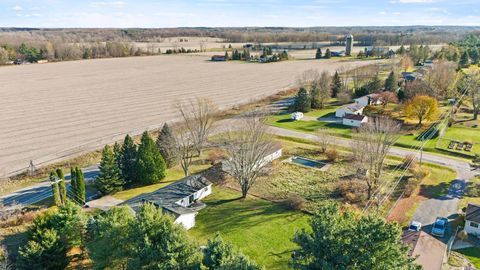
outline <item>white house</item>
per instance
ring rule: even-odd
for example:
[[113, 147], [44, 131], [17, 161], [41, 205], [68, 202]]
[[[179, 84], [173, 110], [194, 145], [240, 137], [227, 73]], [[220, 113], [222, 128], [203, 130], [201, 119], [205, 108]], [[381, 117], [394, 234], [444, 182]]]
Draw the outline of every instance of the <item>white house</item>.
[[363, 110], [365, 106], [355, 103], [351, 103], [353, 104], [348, 104], [343, 106], [336, 109], [335, 114], [336, 117], [343, 117], [347, 114], [362, 114]]
[[374, 93], [373, 94], [369, 94], [358, 98], [354, 99], [355, 103], [360, 105], [363, 106], [367, 106], [372, 104], [375, 105], [380, 105], [381, 103], [381, 101], [377, 99], [378, 95], [379, 94]]
[[140, 195], [127, 201], [126, 204], [136, 212], [140, 210], [141, 205], [145, 203], [151, 203], [158, 207], [162, 208], [163, 212], [172, 215], [176, 224], [182, 224], [187, 230], [195, 226], [195, 217], [198, 213], [198, 211], [206, 207], [200, 200], [212, 193], [212, 183], [202, 176], [198, 174], [196, 175], [188, 176], [176, 182], [150, 193]]
[[464, 228], [467, 233], [474, 235], [480, 235], [480, 205], [472, 204], [468, 204], [467, 209], [466, 207], [465, 224], [465, 228]]
[[291, 119], [294, 120], [301, 120], [304, 116], [305, 115], [301, 112], [295, 112], [291, 114]]
[[363, 115], [349, 114], [348, 114], [343, 117], [342, 122], [343, 125], [355, 127], [359, 127], [363, 124], [368, 122], [368, 117]]

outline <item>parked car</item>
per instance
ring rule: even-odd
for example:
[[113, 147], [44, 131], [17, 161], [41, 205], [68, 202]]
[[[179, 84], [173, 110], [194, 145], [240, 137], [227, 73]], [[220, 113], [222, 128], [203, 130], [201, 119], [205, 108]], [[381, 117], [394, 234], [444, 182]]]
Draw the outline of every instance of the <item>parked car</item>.
[[408, 226], [408, 231], [420, 231], [422, 226], [423, 225], [419, 222], [417, 221], [413, 221], [410, 224], [409, 228]]
[[444, 237], [448, 223], [448, 219], [446, 218], [437, 217], [433, 225], [431, 232], [432, 235], [440, 237]]

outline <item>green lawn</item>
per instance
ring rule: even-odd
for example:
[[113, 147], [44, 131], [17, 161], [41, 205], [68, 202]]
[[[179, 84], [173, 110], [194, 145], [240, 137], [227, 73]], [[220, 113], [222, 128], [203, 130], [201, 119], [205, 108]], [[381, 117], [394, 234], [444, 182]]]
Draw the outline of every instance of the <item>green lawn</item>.
[[471, 247], [473, 248], [468, 248], [456, 250], [456, 252], [457, 252], [464, 255], [476, 268], [480, 268], [480, 248], [476, 247]]
[[[474, 156], [475, 153], [480, 155], [480, 127], [475, 128], [473, 127], [460, 127], [456, 125], [452, 127], [449, 127], [442, 139], [438, 143], [437, 147], [446, 151], [464, 155]], [[463, 151], [465, 150], [448, 149], [448, 145], [452, 140], [456, 140], [456, 141], [473, 143], [474, 144], [471, 152]]]
[[290, 114], [282, 114], [280, 115], [274, 115], [267, 118], [267, 124], [273, 126], [292, 130], [302, 132], [308, 133], [312, 133], [316, 130], [320, 128], [328, 128], [332, 135], [341, 137], [350, 138], [352, 129], [350, 127], [339, 124], [323, 122], [315, 120], [310, 120], [304, 121], [302, 120], [298, 121], [294, 121], [290, 119]]
[[304, 114], [305, 116], [316, 117], [327, 117], [332, 115], [332, 113], [334, 117], [335, 110], [340, 106], [328, 105], [323, 109], [319, 110], [313, 110]]
[[207, 205], [206, 209], [201, 210], [196, 218], [196, 226], [187, 233], [203, 245], [219, 231], [223, 239], [231, 242], [254, 261], [268, 269], [289, 269], [288, 264], [295, 246], [291, 241], [295, 231], [308, 226], [309, 215], [288, 210], [284, 206], [254, 197], [250, 197], [244, 200], [239, 199], [241, 193], [224, 188], [214, 187], [212, 194], [203, 200]]

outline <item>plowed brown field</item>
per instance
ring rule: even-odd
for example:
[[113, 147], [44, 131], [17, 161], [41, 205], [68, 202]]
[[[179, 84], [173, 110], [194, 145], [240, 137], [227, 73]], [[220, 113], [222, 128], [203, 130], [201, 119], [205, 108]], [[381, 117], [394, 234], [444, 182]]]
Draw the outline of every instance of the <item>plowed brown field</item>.
[[290, 61], [266, 64], [233, 62], [211, 63], [206, 56], [175, 55], [167, 56], [123, 58], [77, 61], [57, 63], [0, 67], [0, 178], [27, 167], [30, 160], [39, 165], [56, 161], [77, 154], [95, 149], [122, 138], [126, 134], [139, 133], [146, 129], [158, 128], [163, 122], [177, 118], [173, 104], [175, 100], [198, 96], [211, 98], [222, 107], [230, 106], [274, 93], [290, 85], [299, 73], [312, 68], [332, 72], [341, 67], [352, 67], [371, 63], [370, 61], [350, 62], [338, 62], [334, 60], [320, 60]]

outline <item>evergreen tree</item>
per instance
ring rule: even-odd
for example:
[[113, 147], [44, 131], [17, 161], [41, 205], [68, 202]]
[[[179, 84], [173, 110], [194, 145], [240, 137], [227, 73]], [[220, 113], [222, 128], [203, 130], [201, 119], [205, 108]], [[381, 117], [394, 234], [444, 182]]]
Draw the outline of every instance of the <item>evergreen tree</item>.
[[162, 128], [157, 137], [156, 144], [161, 154], [165, 161], [167, 168], [170, 168], [174, 166], [178, 163], [178, 158], [176, 152], [176, 143], [172, 131], [167, 123], [165, 123]]
[[230, 59], [229, 56], [228, 52], [226, 50], [225, 53], [225, 60], [228, 61]]
[[85, 184], [84, 177], [82, 170], [80, 168], [76, 167], [75, 170], [76, 184], [77, 186], [76, 191], [75, 198], [80, 205], [84, 205], [85, 204], [86, 196]]
[[126, 135], [118, 157], [117, 158], [119, 161], [119, 167], [121, 174], [121, 178], [125, 180], [127, 184], [131, 184], [138, 179], [136, 173], [136, 165], [137, 151], [137, 147], [130, 136]]
[[120, 169], [121, 163], [121, 147], [119, 143], [117, 142], [115, 142], [113, 148], [113, 152], [114, 158], [118, 168]]
[[68, 198], [67, 195], [67, 190], [65, 178], [63, 171], [61, 168], [57, 168], [56, 173], [60, 180], [59, 185], [59, 191], [62, 204], [65, 204]]
[[294, 110], [296, 111], [303, 112], [307, 112], [311, 110], [311, 100], [310, 96], [305, 88], [302, 87], [297, 94], [294, 104]]
[[229, 243], [223, 241], [218, 232], [213, 240], [208, 240], [208, 243], [206, 247], [203, 251], [203, 257], [202, 264], [209, 270], [258, 270], [262, 269], [251, 261], [243, 254], [235, 249], [233, 245]]
[[464, 52], [461, 57], [459, 63], [460, 67], [468, 67], [468, 66], [470, 62], [468, 51], [464, 51]]
[[76, 171], [74, 167], [71, 167], [70, 170], [70, 175], [71, 183], [70, 181], [71, 189], [71, 193], [73, 198], [71, 198], [74, 202], [78, 203], [78, 200], [75, 198], [78, 193], [78, 188]]
[[339, 92], [340, 94], [340, 92], [342, 88], [342, 84], [341, 79], [338, 73], [338, 71], [336, 71], [332, 79], [332, 83], [331, 87], [332, 97], [336, 98]]
[[473, 47], [469, 55], [470, 55], [470, 57], [473, 65], [474, 64], [479, 64], [480, 62], [480, 53], [478, 47]]
[[397, 84], [395, 75], [393, 71], [391, 71], [388, 77], [385, 82], [385, 90], [391, 91], [395, 91], [397, 87]]
[[62, 202], [61, 195], [60, 195], [58, 183], [59, 179], [56, 172], [54, 171], [52, 171], [49, 178], [51, 182], [52, 193], [54, 202], [55, 205], [58, 206], [62, 205]]
[[377, 92], [382, 88], [383, 84], [379, 77], [377, 76], [376, 76], [367, 84], [366, 89], [368, 93], [373, 93]]
[[315, 59], [321, 59], [322, 57], [322, 52], [320, 48], [318, 48], [316, 52]]
[[331, 57], [331, 53], [330, 49], [327, 48], [327, 49], [324, 56], [326, 59], [330, 59]]
[[166, 167], [165, 162], [159, 150], [156, 146], [154, 141], [150, 137], [146, 130], [142, 135], [141, 142], [138, 151], [136, 165], [138, 178], [145, 184], [150, 184], [157, 183], [165, 177], [165, 171]]
[[100, 172], [99, 176], [95, 180], [95, 185], [100, 192], [105, 195], [114, 193], [121, 190], [125, 182], [121, 178], [119, 169], [115, 159], [115, 157], [111, 147], [107, 144], [102, 151], [102, 157], [99, 168]]
[[398, 49], [397, 53], [400, 55], [404, 55], [406, 53], [406, 49], [405, 49], [404, 45], [400, 45], [402, 46]]

